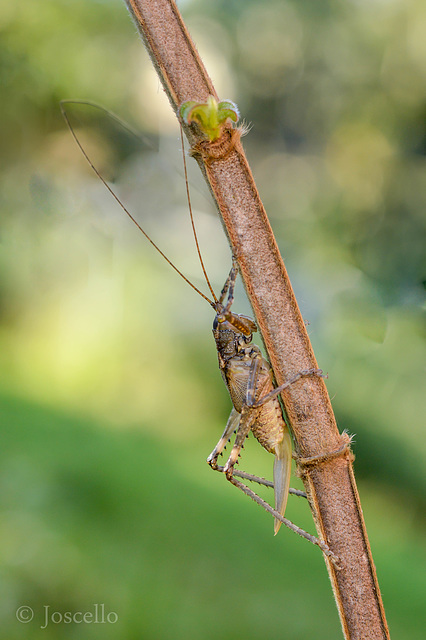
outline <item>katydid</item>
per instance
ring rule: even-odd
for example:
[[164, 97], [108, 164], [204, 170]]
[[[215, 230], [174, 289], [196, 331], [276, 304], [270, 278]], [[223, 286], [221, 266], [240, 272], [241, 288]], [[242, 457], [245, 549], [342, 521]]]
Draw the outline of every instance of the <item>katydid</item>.
[[[234, 288], [238, 272], [237, 260], [233, 257], [231, 270], [218, 299], [215, 294], [206, 272], [198, 242], [191, 205], [182, 135], [182, 148], [186, 188], [191, 223], [201, 267], [212, 298], [204, 294], [179, 270], [154, 242], [120, 200], [93, 163], [83, 147], [69, 119], [66, 108], [67, 104], [85, 104], [106, 111], [102, 107], [81, 101], [65, 100], [61, 102], [61, 111], [75, 141], [92, 169], [127, 215], [165, 260], [214, 310], [213, 334], [216, 344], [220, 370], [232, 401], [233, 407], [224, 431], [218, 443], [207, 459], [208, 464], [214, 469], [224, 473], [227, 479], [272, 514], [275, 518], [274, 531], [276, 535], [282, 523], [323, 550], [326, 555], [334, 556], [326, 544], [297, 526], [284, 517], [289, 492], [306, 497], [303, 492], [289, 488], [292, 456], [292, 441], [289, 429], [284, 419], [278, 396], [281, 391], [303, 376], [315, 375], [322, 376], [321, 370], [301, 371], [280, 387], [274, 388], [271, 366], [256, 345], [252, 341], [252, 335], [257, 329], [256, 323], [250, 317], [234, 313], [230, 310], [234, 299]], [[245, 439], [251, 431], [262, 447], [275, 456], [274, 469], [274, 482], [234, 469]], [[253, 481], [259, 484], [274, 487], [275, 509], [270, 505], [237, 478]], [[235, 431], [235, 442], [225, 466], [218, 465], [218, 459]], [[223, 105], [229, 118], [235, 120], [230, 111], [235, 105], [228, 101], [217, 104], [212, 101], [203, 106], [214, 109]], [[183, 103], [180, 114], [194, 113], [194, 102], [188, 108], [188, 103]], [[219, 114], [217, 120], [222, 127], [227, 118]], [[128, 130], [133, 131], [117, 117], [111, 116]], [[214, 132], [207, 137], [215, 139]]]

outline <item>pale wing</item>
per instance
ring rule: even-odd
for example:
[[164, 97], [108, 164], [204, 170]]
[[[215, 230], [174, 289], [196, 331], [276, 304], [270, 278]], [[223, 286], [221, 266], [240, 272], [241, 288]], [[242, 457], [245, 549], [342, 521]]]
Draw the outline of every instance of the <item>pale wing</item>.
[[239, 362], [237, 363], [233, 362], [232, 365], [227, 368], [226, 375], [226, 380], [229, 392], [235, 409], [240, 413], [246, 398], [247, 388], [250, 369], [250, 362]]
[[[290, 435], [288, 429], [285, 429], [283, 440], [275, 447], [274, 476], [274, 485], [275, 509], [284, 517], [288, 497], [290, 482], [292, 454], [292, 444]], [[275, 518], [274, 529], [274, 534], [276, 535], [282, 523]]]

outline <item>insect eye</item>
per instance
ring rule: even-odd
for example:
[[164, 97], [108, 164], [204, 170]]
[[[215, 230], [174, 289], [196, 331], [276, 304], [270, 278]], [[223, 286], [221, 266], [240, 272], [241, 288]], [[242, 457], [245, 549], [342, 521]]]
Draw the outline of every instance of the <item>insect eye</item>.
[[215, 317], [213, 324], [213, 330], [216, 330], [218, 326], [219, 323], [223, 323], [225, 321], [225, 317], [221, 314], [217, 314]]

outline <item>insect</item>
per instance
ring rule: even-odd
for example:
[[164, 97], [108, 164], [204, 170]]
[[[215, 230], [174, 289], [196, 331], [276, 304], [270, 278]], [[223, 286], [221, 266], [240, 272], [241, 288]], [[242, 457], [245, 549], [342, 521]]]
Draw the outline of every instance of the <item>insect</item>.
[[[212, 305], [217, 312], [213, 324], [213, 334], [216, 344], [220, 371], [229, 392], [233, 405], [226, 427], [217, 445], [206, 460], [213, 469], [222, 471], [231, 482], [233, 481], [234, 467], [237, 462], [245, 439], [251, 431], [260, 444], [270, 453], [275, 456], [274, 467], [274, 483], [275, 511], [284, 516], [289, 491], [292, 455], [292, 442], [289, 430], [283, 418], [277, 395], [284, 388], [274, 389], [272, 372], [269, 364], [252, 340], [253, 334], [257, 329], [255, 322], [249, 317], [231, 312], [235, 282], [238, 270], [234, 259], [232, 268], [219, 298]], [[225, 465], [221, 467], [216, 463], [235, 430], [236, 438], [230, 455]], [[276, 535], [282, 523], [281, 519], [275, 518], [274, 530]], [[296, 379], [302, 375], [314, 373], [310, 371], [299, 374]], [[224, 304], [226, 296], [228, 301]]]
[[[288, 520], [284, 516], [289, 492], [307, 497], [304, 492], [289, 489], [292, 457], [292, 439], [278, 400], [278, 394], [303, 376], [323, 374], [318, 370], [301, 371], [280, 387], [274, 388], [271, 366], [262, 354], [258, 346], [252, 342], [253, 333], [257, 331], [256, 324], [252, 318], [231, 311], [234, 298], [234, 289], [238, 271], [237, 260], [233, 258], [232, 267], [219, 297], [216, 296], [206, 272], [199, 245], [190, 201], [185, 157], [183, 152], [184, 171], [190, 218], [201, 267], [212, 299], [200, 291], [169, 259], [153, 241], [123, 204], [92, 162], [80, 142], [69, 120], [66, 109], [67, 104], [87, 104], [106, 112], [103, 108], [93, 104], [67, 100], [61, 102], [62, 114], [78, 146], [92, 169], [127, 215], [171, 267], [214, 309], [213, 334], [216, 345], [220, 370], [232, 401], [233, 407], [222, 436], [207, 459], [208, 464], [215, 470], [223, 472], [229, 481], [275, 516], [274, 532], [277, 533], [282, 523], [321, 548], [328, 555], [333, 556], [327, 545]], [[274, 455], [274, 482], [234, 469], [246, 438], [250, 432], [266, 450]], [[237, 478], [245, 479], [274, 488], [275, 508], [270, 505]], [[218, 459], [235, 431], [236, 435], [231, 452], [224, 466], [218, 465]], [[111, 114], [120, 124], [119, 118]]]

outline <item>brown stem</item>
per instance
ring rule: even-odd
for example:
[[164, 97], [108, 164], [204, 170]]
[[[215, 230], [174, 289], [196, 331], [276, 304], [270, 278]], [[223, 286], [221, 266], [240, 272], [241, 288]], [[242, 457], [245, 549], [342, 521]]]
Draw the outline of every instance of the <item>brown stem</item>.
[[[349, 446], [338, 432], [325, 384], [321, 377], [304, 377], [283, 391], [282, 397], [295, 439], [300, 470], [309, 499], [318, 534], [341, 560], [339, 570], [325, 557], [345, 637], [360, 640], [390, 638], [353, 472]], [[192, 146], [198, 151], [197, 159], [210, 186], [225, 228], [233, 253], [236, 257], [277, 381], [280, 386], [301, 370], [318, 368], [306, 330], [291, 285], [239, 139], [234, 135], [225, 153], [219, 149], [216, 160], [195, 129], [187, 128], [186, 133]], [[205, 101], [209, 95], [217, 96], [173, 0], [126, 0], [175, 113], [184, 100]]]

